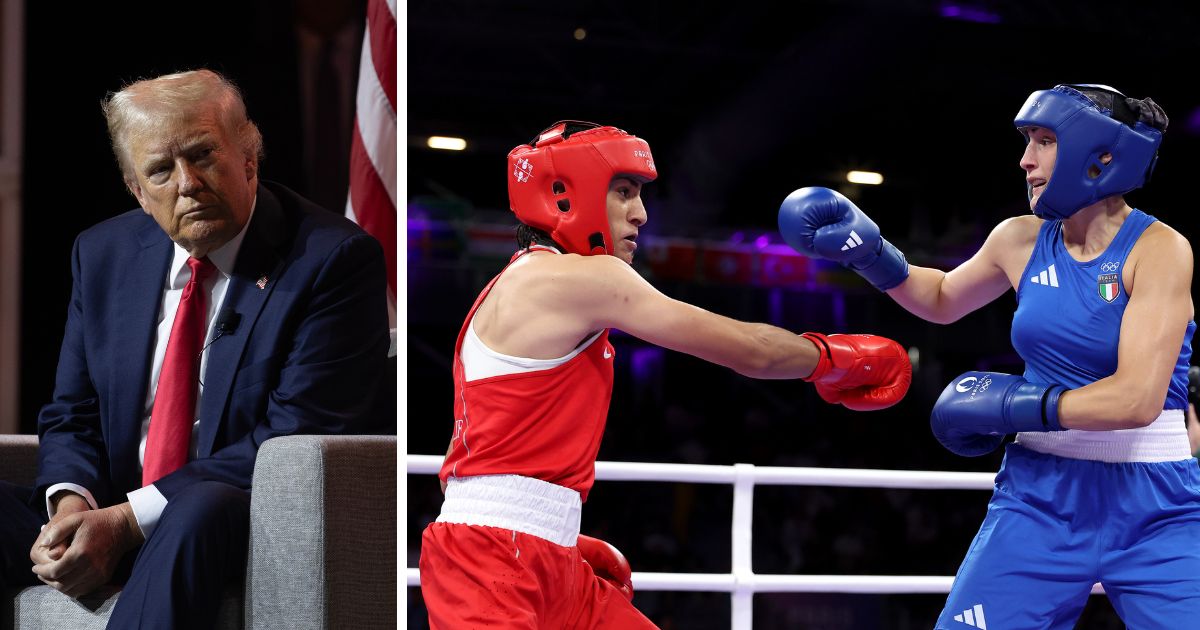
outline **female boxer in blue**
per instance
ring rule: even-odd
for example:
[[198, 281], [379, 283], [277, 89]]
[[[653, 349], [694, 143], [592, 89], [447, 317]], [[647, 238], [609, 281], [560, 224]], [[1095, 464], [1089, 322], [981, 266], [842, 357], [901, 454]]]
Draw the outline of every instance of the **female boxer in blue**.
[[779, 223], [786, 241], [805, 255], [835, 260], [853, 269], [909, 311], [933, 323], [951, 323], [1014, 288], [1018, 301], [1010, 339], [1027, 365], [1023, 376], [971, 371], [951, 381], [936, 403], [930, 418], [934, 434], [951, 452], [972, 457], [993, 451], [1010, 432], [1018, 436], [1008, 448], [985, 519], [958, 572], [936, 628], [1072, 629], [1094, 583], [1101, 582], [1117, 613], [1130, 628], [1185, 628], [1200, 625], [1200, 470], [1191, 455], [1184, 419], [1194, 314], [1190, 295], [1193, 261], [1189, 242], [1175, 230], [1127, 204], [1122, 195], [1141, 186], [1152, 171], [1168, 118], [1153, 101], [1128, 98], [1105, 85], [1062, 85], [1031, 94], [1014, 121], [1028, 142], [1021, 158], [1033, 214], [1001, 221], [974, 256], [950, 272], [908, 265], [900, 251], [880, 237], [877, 225], [844, 196], [824, 188], [805, 188], [792, 193], [780, 208]]

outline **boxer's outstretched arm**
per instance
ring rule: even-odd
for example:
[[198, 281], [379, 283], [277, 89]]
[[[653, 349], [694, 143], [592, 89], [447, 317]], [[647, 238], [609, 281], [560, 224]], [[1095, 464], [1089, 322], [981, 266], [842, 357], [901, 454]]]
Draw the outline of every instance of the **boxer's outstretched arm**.
[[519, 283], [505, 288], [508, 310], [524, 304], [539, 304], [522, 319], [523, 328], [533, 327], [544, 336], [562, 335], [564, 330], [577, 340], [600, 329], [617, 328], [659, 346], [686, 353], [729, 368], [746, 376], [763, 379], [802, 379], [812, 382], [824, 401], [863, 411], [883, 409], [903, 399], [911, 381], [911, 367], [906, 349], [892, 339], [866, 334], [823, 335], [809, 332], [799, 335], [771, 325], [734, 320], [663, 295], [616, 256], [543, 256], [540, 263], [530, 262], [518, 275]]
[[1176, 231], [1162, 224], [1149, 227], [1136, 245], [1126, 265], [1133, 267], [1132, 277], [1126, 288], [1130, 297], [1121, 321], [1117, 370], [1110, 376], [1062, 395], [1059, 415], [1063, 428], [1090, 430], [1109, 430], [1141, 427], [1152, 423], [1161, 413], [1188, 322], [1194, 317], [1190, 292], [1193, 264], [1192, 252], [1188, 241]]
[[1018, 217], [1003, 221], [994, 229], [976, 254], [950, 272], [910, 265], [908, 278], [898, 286], [888, 290], [887, 294], [908, 311], [930, 322], [944, 324], [953, 322], [1003, 295], [1012, 285], [1005, 268], [1016, 268], [1016, 275], [1022, 272], [1021, 256], [1027, 259], [1031, 251], [1040, 221], [1032, 217]]
[[851, 200], [833, 190], [820, 187], [806, 187], [793, 192], [782, 203], [779, 212], [780, 233], [786, 242], [797, 251], [809, 257], [837, 262], [856, 272], [878, 289], [885, 291], [910, 312], [934, 323], [950, 323], [1002, 295], [1022, 270], [1034, 243], [1041, 221], [1031, 216], [1008, 219], [996, 227], [977, 254], [949, 273], [934, 269], [910, 265], [900, 251], [883, 237], [877, 224]]
[[617, 328], [656, 345], [686, 353], [729, 368], [749, 377], [769, 379], [797, 379], [811, 376], [818, 361], [818, 349], [813, 342], [797, 334], [771, 325], [738, 321], [663, 295], [625, 263], [611, 255], [565, 258], [560, 269], [568, 280], [555, 283], [551, 301], [585, 323], [587, 329]]

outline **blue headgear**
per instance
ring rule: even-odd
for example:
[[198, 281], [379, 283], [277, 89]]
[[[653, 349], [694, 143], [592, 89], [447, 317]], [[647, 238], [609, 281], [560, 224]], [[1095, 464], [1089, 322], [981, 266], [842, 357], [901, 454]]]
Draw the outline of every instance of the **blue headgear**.
[[[1165, 113], [1150, 99], [1140, 100], [1128, 98], [1113, 88], [1101, 84], [1056, 85], [1053, 89], [1032, 92], [1014, 120], [1015, 124], [1028, 139], [1027, 127], [1040, 127], [1053, 131], [1057, 138], [1057, 156], [1052, 175], [1032, 210], [1042, 219], [1065, 219], [1087, 206], [1107, 197], [1125, 193], [1142, 186], [1153, 170], [1167, 120]], [[1105, 152], [1112, 155], [1111, 161], [1105, 165], [1100, 158]]]

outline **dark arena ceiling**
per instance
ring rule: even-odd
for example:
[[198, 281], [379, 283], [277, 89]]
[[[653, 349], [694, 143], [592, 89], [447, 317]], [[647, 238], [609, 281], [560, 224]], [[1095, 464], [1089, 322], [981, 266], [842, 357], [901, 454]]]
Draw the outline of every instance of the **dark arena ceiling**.
[[[1200, 90], [1189, 75], [1200, 55], [1196, 4], [1177, 2], [855, 0], [776, 3], [538, 2], [435, 0], [407, 4], [408, 196], [463, 199], [476, 209], [504, 209], [504, 153], [555, 120], [573, 118], [618, 125], [650, 141], [661, 176], [649, 192], [653, 231], [693, 233], [715, 228], [772, 227], [779, 201], [791, 190], [808, 184], [846, 188], [889, 228], [939, 232], [939, 220], [978, 221], [991, 227], [999, 218], [1024, 211], [1024, 182], [1017, 164], [1023, 144], [1011, 121], [1029, 92], [1068, 82], [1105, 82], [1135, 97], [1153, 97], [1172, 117], [1153, 184], [1130, 199], [1188, 233], [1193, 220], [1185, 188], [1200, 132]], [[885, 184], [860, 191], [845, 183], [844, 172], [854, 167], [882, 172]], [[426, 149], [425, 137], [436, 134], [466, 137], [468, 150], [452, 154]]]

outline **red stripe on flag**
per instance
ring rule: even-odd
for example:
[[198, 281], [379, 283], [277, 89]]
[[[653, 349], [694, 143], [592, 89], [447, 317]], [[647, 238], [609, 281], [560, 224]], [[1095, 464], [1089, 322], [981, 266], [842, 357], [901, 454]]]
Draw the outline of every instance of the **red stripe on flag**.
[[396, 66], [397, 30], [395, 18], [387, 6], [385, 0], [369, 0], [367, 15], [372, 58], [375, 70], [393, 111], [396, 111], [396, 88], [397, 75]]
[[397, 295], [397, 212], [385, 188], [368, 155], [362, 140], [361, 133], [356, 120], [352, 143], [350, 159], [350, 191], [351, 203], [358, 224], [367, 232], [376, 238], [383, 245], [388, 271], [388, 283], [393, 295]]

